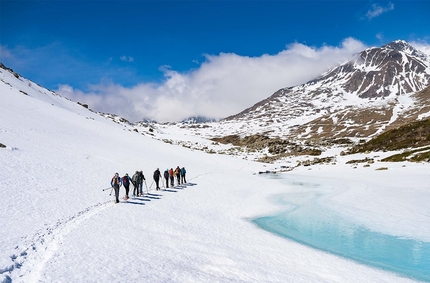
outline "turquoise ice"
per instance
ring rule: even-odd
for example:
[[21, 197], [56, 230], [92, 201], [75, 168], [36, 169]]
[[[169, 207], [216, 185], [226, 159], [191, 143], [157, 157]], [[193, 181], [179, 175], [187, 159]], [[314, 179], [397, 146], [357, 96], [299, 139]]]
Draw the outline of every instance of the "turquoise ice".
[[261, 228], [278, 235], [312, 247], [322, 250], [368, 265], [397, 273], [403, 276], [430, 282], [430, 243], [417, 240], [380, 233], [354, 223], [340, 214], [319, 205], [313, 200], [320, 196], [320, 190], [308, 190], [286, 196], [278, 196], [278, 201], [285, 202], [286, 210], [278, 214], [254, 219], [253, 222]]

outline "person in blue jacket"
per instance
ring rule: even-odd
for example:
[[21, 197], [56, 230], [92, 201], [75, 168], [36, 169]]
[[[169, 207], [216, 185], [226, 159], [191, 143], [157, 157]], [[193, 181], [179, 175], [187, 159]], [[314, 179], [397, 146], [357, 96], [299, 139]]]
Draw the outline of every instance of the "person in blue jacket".
[[119, 194], [120, 186], [122, 185], [122, 181], [118, 173], [117, 174], [116, 172], [111, 181], [111, 186], [114, 188], [115, 192], [115, 199], [116, 197], [115, 203], [119, 203]]
[[183, 166], [180, 170], [181, 178], [181, 183], [183, 184], [187, 183], [186, 180], [185, 176], [186, 174], [186, 170]]

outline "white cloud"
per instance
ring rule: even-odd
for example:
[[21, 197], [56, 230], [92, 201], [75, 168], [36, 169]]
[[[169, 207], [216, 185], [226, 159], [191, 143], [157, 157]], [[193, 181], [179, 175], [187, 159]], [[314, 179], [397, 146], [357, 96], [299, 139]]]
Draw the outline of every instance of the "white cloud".
[[414, 41], [409, 43], [415, 48], [421, 51], [427, 55], [430, 56], [430, 43], [429, 43], [422, 41]]
[[12, 54], [7, 46], [3, 45], [0, 44], [0, 60], [2, 60], [10, 58], [14, 57], [12, 55]]
[[122, 56], [120, 57], [121, 61], [129, 62], [133, 62], [134, 60], [134, 58], [130, 56]]
[[233, 53], [222, 53], [218, 55], [205, 55], [205, 61], [196, 69], [183, 73], [178, 72], [166, 66], [159, 69], [164, 73], [165, 79], [162, 84], [144, 83], [128, 88], [117, 85], [109, 81], [91, 86], [88, 94], [64, 85], [56, 91], [62, 95], [89, 105], [93, 110], [114, 113], [133, 121], [138, 121], [144, 118], [150, 118], [162, 122], [179, 120], [196, 115], [214, 118], [222, 118], [239, 112], [266, 98], [281, 88], [297, 85], [313, 79], [330, 68], [346, 60], [350, 59], [352, 55], [367, 47], [361, 42], [352, 38], [346, 38], [339, 47], [331, 46], [313, 47], [298, 43], [289, 44], [286, 49], [274, 55], [265, 54], [258, 57], [241, 56]]
[[370, 20], [386, 12], [390, 11], [394, 9], [394, 4], [390, 3], [385, 7], [381, 6], [377, 4], [373, 4], [366, 14], [366, 18]]

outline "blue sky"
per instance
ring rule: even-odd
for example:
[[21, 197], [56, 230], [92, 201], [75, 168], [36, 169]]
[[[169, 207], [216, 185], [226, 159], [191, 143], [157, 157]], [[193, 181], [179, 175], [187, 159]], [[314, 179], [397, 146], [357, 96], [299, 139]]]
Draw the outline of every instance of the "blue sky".
[[333, 1], [196, 1], [104, 1], [100, 0], [84, 1], [44, 1], [0, 0], [0, 61], [26, 78], [72, 99], [88, 103], [93, 110], [116, 113], [134, 121], [150, 117], [161, 121], [173, 121], [195, 115], [210, 116], [218, 118], [237, 113], [270, 95], [280, 88], [303, 83], [315, 77], [328, 68], [347, 60], [355, 53], [369, 46], [379, 46], [397, 39], [401, 39], [425, 46], [430, 44], [430, 1], [365, 1], [355, 0]]

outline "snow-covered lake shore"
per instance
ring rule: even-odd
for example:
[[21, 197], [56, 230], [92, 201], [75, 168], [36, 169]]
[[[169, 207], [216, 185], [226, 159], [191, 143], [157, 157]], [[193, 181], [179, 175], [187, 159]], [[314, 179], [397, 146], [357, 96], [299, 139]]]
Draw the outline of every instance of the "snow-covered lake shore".
[[[341, 175], [332, 175], [333, 170], [327, 170], [326, 166], [316, 168], [320, 172], [274, 175], [268, 177], [280, 179], [289, 188], [285, 193], [271, 197], [273, 202], [284, 207], [282, 212], [252, 220], [261, 228], [295, 241], [372, 266], [395, 272], [404, 276], [426, 281], [430, 281], [430, 246], [428, 224], [428, 212], [425, 208], [425, 204], [417, 205], [422, 201], [428, 201], [429, 193], [425, 180], [427, 172], [425, 166], [415, 166], [412, 175], [410, 169], [392, 164], [390, 170], [379, 171], [345, 168]], [[351, 170], [357, 170], [356, 174], [352, 174]], [[414, 199], [420, 195], [420, 200]], [[397, 180], [394, 184], [391, 180]]]

